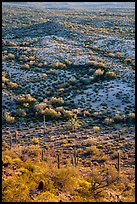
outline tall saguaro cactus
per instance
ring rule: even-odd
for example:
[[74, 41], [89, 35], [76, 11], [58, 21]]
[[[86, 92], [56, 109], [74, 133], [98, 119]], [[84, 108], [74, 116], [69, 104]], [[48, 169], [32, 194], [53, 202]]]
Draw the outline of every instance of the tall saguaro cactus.
[[71, 158], [71, 164], [74, 165], [73, 156]]
[[76, 148], [74, 148], [74, 163], [75, 167], [77, 164], [77, 160], [75, 159], [77, 159]]
[[41, 158], [43, 162], [44, 159], [44, 150], [42, 148]]
[[18, 131], [16, 129], [15, 131], [15, 143], [17, 144], [18, 135]]
[[10, 150], [12, 147], [12, 136], [10, 134]]
[[58, 152], [57, 156], [58, 168], [59, 170], [60, 166], [60, 156]]
[[120, 152], [118, 150], [118, 178], [120, 178]]
[[108, 175], [109, 177], [108, 171], [108, 167], [107, 169], [107, 185], [109, 185], [109, 178]]
[[45, 133], [45, 127], [46, 129], [45, 120], [45, 114], [43, 115], [44, 121], [44, 135]]

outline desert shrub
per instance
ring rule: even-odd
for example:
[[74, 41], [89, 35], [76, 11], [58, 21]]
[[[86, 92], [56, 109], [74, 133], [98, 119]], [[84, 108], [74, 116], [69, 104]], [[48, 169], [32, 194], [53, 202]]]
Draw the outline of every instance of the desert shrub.
[[15, 55], [10, 53], [8, 54], [8, 58], [12, 60], [15, 59]]
[[90, 146], [92, 147], [87, 147], [86, 150], [86, 154], [89, 155], [93, 156], [94, 155], [98, 155], [100, 151], [99, 150], [96, 146]]
[[[41, 155], [41, 149], [35, 144], [30, 146], [32, 147], [30, 148], [25, 148], [23, 151], [23, 153], [27, 154], [30, 158], [33, 158]], [[34, 138], [33, 136], [32, 140]]]
[[83, 116], [88, 117], [90, 116], [90, 112], [88, 110], [84, 110], [83, 112]]
[[106, 161], [108, 160], [108, 156], [105, 154], [101, 153], [101, 160], [105, 162]]
[[105, 66], [106, 65], [102, 62], [99, 62], [98, 65], [99, 67], [104, 68]]
[[2, 147], [4, 148], [8, 148], [9, 145], [8, 144], [6, 141], [2, 141]]
[[43, 73], [41, 79], [44, 80], [46, 79], [47, 74]]
[[70, 120], [66, 123], [66, 129], [74, 131], [75, 130], [79, 128], [80, 126], [80, 124], [77, 118], [77, 115], [73, 115]]
[[110, 124], [114, 122], [115, 121], [111, 118], [105, 118], [105, 120], [106, 124]]
[[35, 64], [35, 61], [32, 61], [32, 60], [28, 62], [28, 65], [32, 65], [31, 66]]
[[[36, 164], [32, 163], [32, 161], [28, 160], [27, 160], [24, 165], [24, 168], [28, 170], [27, 174], [26, 174], [25, 176], [24, 174], [24, 177], [27, 176], [28, 173], [29, 176], [30, 174], [30, 180], [34, 180], [33, 179], [35, 176], [34, 182], [36, 178], [37, 181], [36, 172], [37, 168]], [[34, 171], [35, 171], [35, 172], [34, 173]]]
[[64, 191], [73, 192], [76, 187], [78, 186], [77, 181], [77, 180], [79, 176], [77, 173], [78, 173], [76, 168], [72, 167], [67, 167], [69, 168], [62, 168], [57, 170], [59, 171], [54, 172], [53, 177], [52, 175], [52, 179], [54, 182], [54, 186], [58, 188], [60, 190]]
[[90, 61], [86, 64], [90, 66], [95, 66], [95, 68], [98, 64], [99, 63], [93, 60]]
[[91, 189], [90, 191], [91, 186], [91, 182], [89, 182], [83, 179], [82, 181], [81, 178], [78, 182], [79, 186], [77, 190], [77, 191], [79, 194], [79, 196], [84, 197], [90, 197], [91, 195]]
[[71, 84], [75, 84], [77, 80], [75, 77], [71, 77], [70, 79], [69, 77], [69, 83]]
[[14, 179], [14, 180], [11, 178], [9, 178], [5, 181], [3, 181], [3, 192], [2, 201], [5, 202], [29, 202], [31, 200], [29, 196], [29, 189], [27, 185], [20, 179]]
[[49, 64], [45, 61], [46, 62], [43, 62], [44, 67], [45, 66]]
[[6, 40], [2, 39], [2, 45], [6, 45], [7, 44]]
[[117, 75], [113, 72], [110, 71], [106, 72], [106, 77], [109, 78], [115, 78], [116, 76]]
[[52, 65], [52, 67], [57, 68], [65, 68], [66, 66], [66, 64], [60, 62], [56, 62], [56, 63]]
[[17, 109], [16, 111], [16, 115], [20, 117], [25, 117], [27, 114], [25, 110], [23, 109]]
[[19, 175], [20, 174], [24, 174], [29, 172], [30, 171], [24, 168], [25, 167], [22, 167], [18, 168]]
[[85, 140], [83, 140], [82, 145], [87, 146], [95, 145], [97, 143], [97, 139], [95, 138], [89, 138]]
[[19, 158], [14, 158], [13, 160], [13, 164], [16, 165], [22, 165], [22, 160]]
[[109, 178], [109, 182], [110, 182], [116, 179], [118, 175], [117, 169], [113, 166], [109, 166], [108, 169]]
[[120, 52], [116, 52], [115, 55], [117, 57], [122, 57], [122, 54]]
[[112, 57], [116, 57], [114, 56], [116, 55], [110, 52], [109, 54], [108, 52], [108, 56]]
[[43, 67], [43, 63], [39, 63], [38, 66], [38, 67], [42, 68]]
[[53, 108], [46, 108], [44, 111], [45, 116], [47, 116], [53, 118], [57, 118], [61, 117], [61, 116], [60, 112], [56, 112]]
[[94, 183], [96, 187], [96, 184], [100, 183], [102, 179], [102, 173], [99, 167], [97, 169], [96, 166], [95, 167], [93, 163], [92, 168], [92, 175], [91, 182], [93, 187], [93, 183]]
[[3, 84], [4, 83], [9, 81], [8, 77], [7, 79], [5, 74], [4, 76], [3, 74], [2, 79]]
[[29, 64], [24, 64], [22, 67], [22, 68], [29, 69], [30, 68]]
[[38, 144], [39, 144], [39, 139], [35, 137], [34, 136], [31, 140], [31, 141], [33, 145]]
[[65, 111], [63, 107], [59, 106], [60, 107], [56, 107], [56, 111], [63, 113]]
[[[20, 55], [18, 59], [18, 60], [22, 62], [26, 62], [30, 59], [25, 55]], [[29, 65], [26, 63], [21, 67], [26, 68], [30, 68], [26, 65]]]
[[96, 77], [97, 76], [99, 76], [103, 75], [104, 71], [105, 70], [97, 69], [95, 72]]
[[35, 56], [29, 56], [29, 60], [31, 61], [35, 60]]
[[135, 118], [135, 113], [133, 112], [134, 113], [129, 113], [128, 116], [127, 116], [129, 120], [133, 120], [134, 122]]
[[[22, 166], [23, 175], [21, 172], [21, 168], [17, 170], [20, 171], [21, 174], [18, 176], [14, 176], [10, 179], [11, 178], [6, 179], [3, 183], [3, 201], [6, 202], [29, 202], [33, 200], [29, 197], [30, 189], [36, 189], [38, 185], [39, 180], [41, 180], [41, 175], [39, 175], [33, 171], [36, 169], [36, 166], [29, 161], [25, 161], [27, 162], [23, 163], [24, 167], [23, 168]], [[26, 168], [27, 170], [27, 171], [25, 170]], [[23, 169], [24, 168], [24, 171]]]
[[67, 65], [71, 65], [73, 63], [69, 60], [65, 59], [64, 61]]
[[9, 112], [4, 112], [3, 117], [6, 122], [11, 123], [15, 121], [15, 117], [11, 116]]
[[36, 99], [31, 96], [30, 94], [25, 94], [27, 95], [24, 94], [20, 94], [22, 95], [18, 95], [16, 98], [16, 101], [19, 102], [36, 102]]
[[95, 116], [101, 116], [102, 114], [102, 112], [97, 111], [93, 113], [93, 116], [97, 117]]
[[20, 44], [24, 46], [29, 44], [29, 42], [25, 41], [24, 41]]
[[63, 118], [68, 119], [72, 118], [73, 112], [69, 110], [64, 110], [63, 113]]
[[44, 113], [44, 109], [48, 108], [47, 107], [47, 104], [44, 102], [37, 104], [34, 106], [35, 111], [42, 114]]
[[34, 111], [35, 110], [37, 114], [43, 114], [47, 117], [45, 118], [52, 118], [50, 119], [56, 118], [56, 119], [61, 117], [61, 113], [57, 111], [53, 108], [49, 108], [45, 102], [41, 102], [43, 103], [36, 104], [34, 107]]
[[72, 118], [73, 114], [73, 111], [69, 110], [66, 110], [62, 107], [56, 107], [56, 111], [61, 113], [61, 117], [65, 119], [69, 119]]
[[58, 97], [52, 97], [49, 102], [50, 102], [51, 105], [54, 105], [59, 106], [63, 104], [64, 103], [64, 99], [63, 101], [62, 97], [56, 98]]
[[50, 74], [56, 74], [57, 72], [57, 70], [55, 69], [50, 69], [50, 71], [49, 69], [47, 73]]
[[34, 202], [59, 202], [58, 197], [54, 194], [48, 191], [47, 191], [45, 192], [44, 192], [37, 196], [34, 200]]
[[96, 46], [91, 47], [95, 50], [100, 50], [100, 48]]
[[5, 162], [12, 164], [13, 162], [12, 157], [8, 155], [7, 155], [3, 156], [4, 163]]
[[128, 57], [128, 58], [125, 59], [125, 62], [131, 62], [132, 60], [132, 59]]
[[17, 46], [15, 42], [11, 41], [8, 43], [8, 46], [14, 46], [12, 47]]
[[8, 84], [11, 88], [17, 88], [18, 86], [18, 84], [10, 81]]
[[30, 106], [29, 103], [23, 103], [23, 105], [26, 109], [27, 108]]
[[114, 116], [114, 121], [117, 122], [121, 122], [123, 120], [123, 116], [118, 113]]
[[31, 50], [32, 52], [38, 50], [36, 48], [32, 47]]
[[93, 129], [94, 132], [96, 132], [100, 131], [100, 127], [96, 126], [94, 126]]

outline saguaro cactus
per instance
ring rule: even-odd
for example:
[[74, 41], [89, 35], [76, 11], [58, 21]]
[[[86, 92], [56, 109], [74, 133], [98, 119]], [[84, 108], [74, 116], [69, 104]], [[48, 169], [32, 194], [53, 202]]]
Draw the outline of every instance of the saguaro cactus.
[[45, 127], [46, 129], [45, 120], [45, 114], [43, 115], [44, 121], [44, 135], [45, 133]]
[[58, 168], [59, 170], [60, 166], [60, 156], [58, 152], [57, 156]]
[[118, 178], [120, 178], [120, 152], [118, 152]]
[[41, 156], [42, 162], [44, 159], [44, 150], [42, 149]]
[[74, 163], [75, 167], [77, 164], [77, 160], [76, 159], [77, 155], [76, 152], [76, 148], [74, 148]]
[[12, 136], [10, 134], [10, 150], [12, 147]]
[[107, 169], [107, 185], [109, 185], [109, 181], [108, 174], [109, 176], [108, 171], [108, 167]]
[[15, 131], [15, 143], [17, 143], [18, 135], [18, 131], [16, 129]]
[[73, 156], [71, 158], [71, 164], [74, 165]]

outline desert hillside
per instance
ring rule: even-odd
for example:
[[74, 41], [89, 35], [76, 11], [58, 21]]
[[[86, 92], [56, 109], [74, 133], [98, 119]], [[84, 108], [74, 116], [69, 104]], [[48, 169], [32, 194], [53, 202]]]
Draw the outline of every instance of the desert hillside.
[[4, 2], [2, 6], [2, 202], [9, 202], [123, 202], [135, 202], [135, 197], [135, 6], [133, 2], [100, 2], [100, 4], [89, 2], [45, 2]]

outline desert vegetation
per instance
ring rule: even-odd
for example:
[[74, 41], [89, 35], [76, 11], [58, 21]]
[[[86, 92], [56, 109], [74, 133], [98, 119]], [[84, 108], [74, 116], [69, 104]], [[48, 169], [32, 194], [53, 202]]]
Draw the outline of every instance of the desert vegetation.
[[41, 2], [28, 2], [24, 3], [14, 2], [3, 3], [2, 2], [2, 202], [135, 202], [135, 7], [133, 3], [124, 5], [102, 6], [78, 6], [71, 7], [68, 2], [62, 6], [58, 3], [56, 8], [47, 1], [47, 5]]

